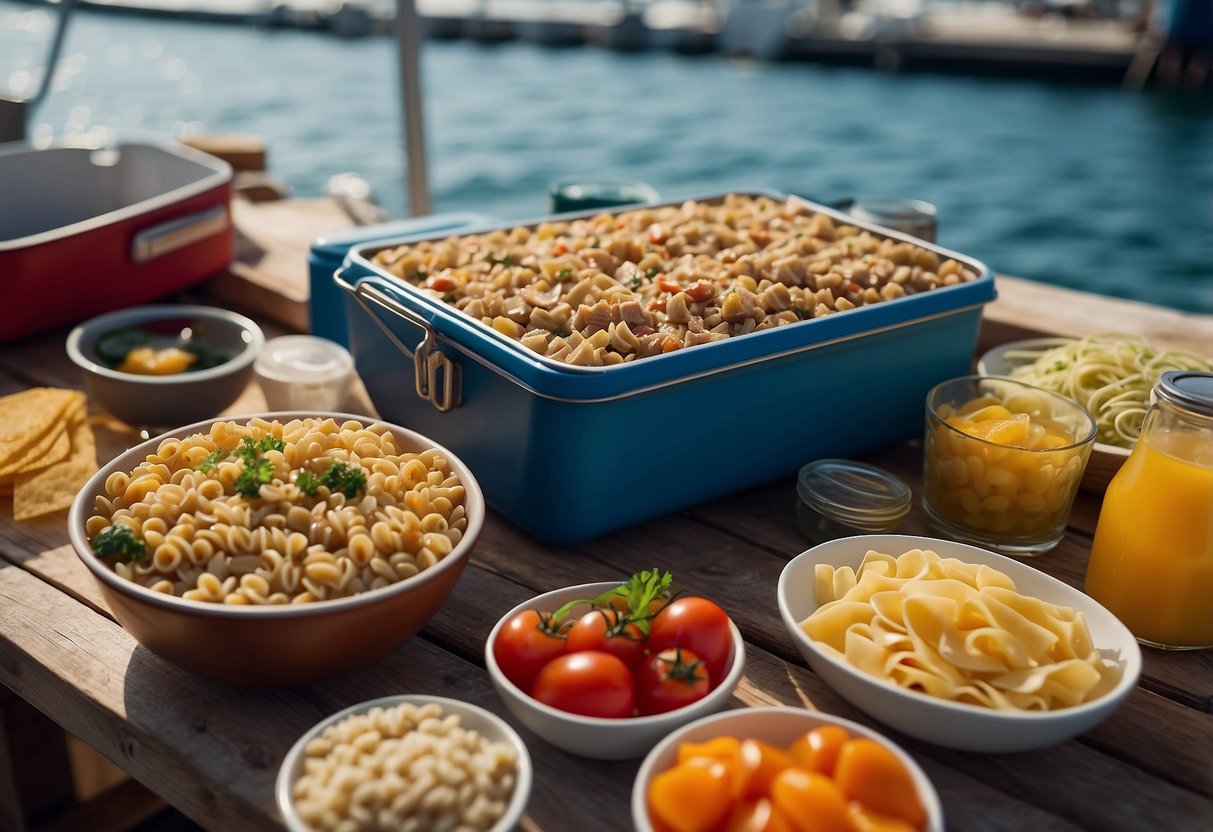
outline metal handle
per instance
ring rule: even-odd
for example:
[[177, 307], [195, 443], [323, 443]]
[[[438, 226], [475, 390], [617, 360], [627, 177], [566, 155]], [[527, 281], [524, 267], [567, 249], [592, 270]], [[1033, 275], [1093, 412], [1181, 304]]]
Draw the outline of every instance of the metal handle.
[[[449, 412], [460, 404], [461, 368], [437, 348], [436, 333], [428, 321], [367, 281], [352, 284], [346, 280], [343, 268], [334, 272], [334, 281], [354, 298], [381, 330], [404, 355], [412, 355], [414, 366], [414, 381], [417, 394], [441, 412]], [[423, 331], [423, 339], [412, 349], [404, 344], [368, 305], [373, 304], [404, 319]]]
[[227, 229], [229, 224], [226, 206], [217, 206], [205, 211], [181, 217], [139, 232], [132, 241], [131, 258], [138, 265], [184, 247]]

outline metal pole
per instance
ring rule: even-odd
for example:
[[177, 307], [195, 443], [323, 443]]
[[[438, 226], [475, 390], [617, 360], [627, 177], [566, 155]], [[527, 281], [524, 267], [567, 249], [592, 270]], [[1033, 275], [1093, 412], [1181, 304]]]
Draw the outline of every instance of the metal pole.
[[25, 100], [0, 94], [0, 142], [19, 141], [26, 138], [29, 114], [39, 105], [49, 92], [61, 49], [65, 38], [69, 18], [74, 6], [75, 0], [60, 0], [56, 27], [49, 46], [43, 74], [38, 88], [32, 96]]
[[404, 131], [404, 153], [408, 187], [406, 194], [409, 214], [415, 217], [431, 213], [430, 197], [428, 188], [420, 70], [420, 39], [419, 21], [414, 0], [397, 0], [396, 30]]

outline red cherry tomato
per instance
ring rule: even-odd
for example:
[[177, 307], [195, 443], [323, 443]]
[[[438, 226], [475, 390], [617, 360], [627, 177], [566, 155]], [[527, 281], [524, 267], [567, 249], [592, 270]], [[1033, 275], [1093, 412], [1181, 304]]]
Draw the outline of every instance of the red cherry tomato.
[[586, 716], [612, 718], [625, 718], [633, 715], [634, 705], [633, 677], [626, 665], [616, 656], [599, 651], [582, 651], [559, 656], [543, 666], [536, 677], [530, 693], [534, 698], [557, 709]]
[[637, 677], [637, 705], [641, 715], [664, 713], [688, 705], [703, 698], [710, 689], [708, 672], [704, 663], [691, 651], [678, 647], [672, 647], [651, 656], [646, 660]]
[[645, 644], [645, 635], [637, 625], [626, 621], [620, 613], [613, 609], [595, 609], [583, 615], [567, 632], [567, 653], [588, 650], [597, 650], [615, 655], [630, 668], [636, 668], [644, 658]]
[[508, 621], [498, 634], [493, 647], [493, 654], [504, 675], [522, 690], [529, 691], [535, 677], [543, 666], [565, 652], [565, 638], [550, 629], [541, 615], [533, 610], [526, 610], [516, 615]]
[[648, 643], [649, 652], [656, 653], [675, 645], [690, 650], [705, 662], [711, 684], [715, 687], [724, 677], [733, 649], [729, 617], [716, 603], [702, 597], [684, 597], [671, 602], [652, 619]]

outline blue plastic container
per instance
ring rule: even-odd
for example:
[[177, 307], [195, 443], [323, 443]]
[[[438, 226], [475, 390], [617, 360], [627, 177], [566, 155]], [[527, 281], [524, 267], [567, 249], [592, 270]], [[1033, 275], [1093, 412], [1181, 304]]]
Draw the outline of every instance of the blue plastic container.
[[316, 240], [310, 247], [308, 260], [310, 297], [309, 309], [311, 333], [349, 347], [348, 324], [342, 293], [333, 281], [333, 273], [341, 267], [348, 253], [353, 246], [379, 240], [392, 239], [400, 241], [408, 237], [419, 235], [426, 237], [453, 234], [470, 227], [484, 224], [488, 220], [480, 215], [468, 213], [452, 213], [406, 219], [378, 225], [361, 227]]
[[[969, 373], [984, 304], [995, 298], [993, 275], [982, 263], [933, 245], [924, 246], [961, 262], [979, 274], [975, 281], [610, 367], [577, 367], [540, 357], [501, 334], [379, 269], [370, 258], [403, 240], [353, 248], [336, 283], [344, 292], [351, 319], [350, 344], [361, 376], [380, 415], [429, 436], [458, 453], [474, 471], [490, 504], [536, 537], [557, 544], [575, 542], [795, 472], [808, 460], [856, 455], [922, 434], [925, 393], [938, 381]], [[809, 202], [814, 209], [884, 236], [910, 240]]]

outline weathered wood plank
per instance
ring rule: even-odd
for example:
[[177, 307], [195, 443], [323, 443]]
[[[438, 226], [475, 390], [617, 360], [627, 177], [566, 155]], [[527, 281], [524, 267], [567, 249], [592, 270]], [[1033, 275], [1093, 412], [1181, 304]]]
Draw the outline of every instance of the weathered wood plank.
[[[564, 573], [596, 573], [598, 577], [581, 580], [611, 580], [654, 565], [670, 569], [687, 590], [706, 595], [721, 603], [738, 624], [751, 647], [747, 675], [763, 677], [759, 690], [776, 691], [774, 680], [782, 674], [795, 676], [804, 690], [814, 690], [816, 697], [829, 696], [836, 708], [843, 702], [806, 670], [777, 614], [773, 588], [784, 561], [761, 550], [746, 549], [727, 538], [710, 550], [712, 543], [673, 520], [651, 522], [633, 530], [577, 546], [575, 552], [552, 553], [521, 535], [507, 540], [508, 529], [492, 529], [491, 542], [483, 542], [476, 551], [479, 564], [509, 578], [519, 590], [473, 571], [466, 586], [462, 581], [428, 631], [440, 630], [450, 647], [478, 656], [490, 630], [502, 613], [527, 597], [525, 586], [544, 591], [578, 581]], [[1213, 759], [1213, 716], [1140, 690], [1105, 725], [1092, 744], [1118, 758], [1137, 762], [1144, 768], [1187, 789], [1213, 796], [1213, 772], [1204, 761]], [[766, 666], [775, 661], [781, 670], [775, 674]], [[460, 622], [458, 630], [447, 620], [448, 614]], [[702, 564], [706, 557], [719, 560], [717, 564]], [[493, 605], [484, 604], [483, 598], [495, 598]], [[848, 716], [857, 713], [847, 706]]]
[[1049, 335], [1080, 337], [1094, 332], [1107, 331], [1130, 332], [1142, 335], [1156, 346], [1189, 350], [1207, 356], [1213, 354], [1213, 316], [1186, 313], [1158, 306], [1082, 292], [1006, 276], [998, 275], [995, 282], [999, 297], [983, 309], [983, 323], [978, 346], [983, 349], [1012, 340]]
[[[207, 829], [234, 830], [278, 829], [272, 786], [282, 758], [298, 736], [324, 716], [361, 701], [397, 693], [438, 693], [472, 702], [506, 715], [483, 671], [418, 638], [378, 662], [323, 684], [300, 689], [251, 691], [213, 684], [176, 669], [140, 647], [122, 629], [17, 567], [0, 566], [0, 681], [76, 735], [81, 737]], [[580, 798], [590, 818], [617, 818], [626, 801], [631, 778], [620, 778], [611, 764], [597, 763], [550, 749], [535, 756], [536, 782], [530, 813], [540, 828], [561, 829], [569, 782], [593, 782], [596, 786]], [[584, 829], [613, 829], [613, 821], [591, 820]], [[531, 748], [542, 744], [528, 732], [521, 731]]]

